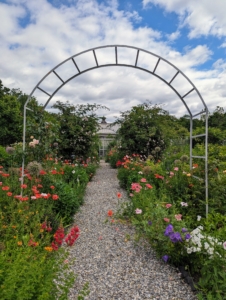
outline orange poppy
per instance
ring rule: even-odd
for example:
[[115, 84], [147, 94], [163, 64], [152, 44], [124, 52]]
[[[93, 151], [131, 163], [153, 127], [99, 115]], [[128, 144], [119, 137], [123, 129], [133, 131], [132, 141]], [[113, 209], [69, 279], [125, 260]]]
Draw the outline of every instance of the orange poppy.
[[113, 211], [111, 210], [109, 210], [107, 214], [108, 214], [109, 217], [112, 217], [113, 215]]

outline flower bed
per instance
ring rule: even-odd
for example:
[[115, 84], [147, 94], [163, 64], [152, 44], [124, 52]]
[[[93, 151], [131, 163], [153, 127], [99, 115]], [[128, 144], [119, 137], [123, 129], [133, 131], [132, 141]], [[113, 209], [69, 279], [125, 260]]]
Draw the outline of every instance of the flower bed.
[[[222, 212], [221, 208], [225, 203], [219, 206], [219, 198], [216, 202], [210, 197], [210, 212], [207, 219], [205, 215], [205, 188], [203, 179], [198, 180], [192, 176], [197, 174], [200, 178], [203, 173], [202, 167], [197, 164], [193, 164], [193, 170], [191, 171], [187, 162], [188, 157], [183, 156], [175, 162], [167, 171], [165, 162], [154, 163], [149, 159], [145, 161], [136, 155], [130, 156], [125, 156], [118, 164], [118, 176], [121, 186], [127, 189], [130, 200], [120, 210], [120, 216], [129, 219], [136, 227], [140, 235], [146, 238], [159, 256], [164, 262], [173, 264], [183, 270], [183, 273], [187, 273], [188, 282], [199, 290], [198, 299], [225, 299], [226, 289], [225, 283], [226, 277], [226, 217]], [[224, 171], [218, 171], [218, 176], [212, 177], [212, 182], [221, 189], [226, 179], [226, 175]], [[210, 190], [210, 195], [213, 196], [213, 190]], [[191, 277], [196, 278], [194, 282]]]
[[58, 163], [48, 160], [42, 165], [36, 162], [29, 163], [26, 170], [23, 184], [21, 184], [21, 170], [17, 168], [5, 168], [0, 165], [0, 262], [1, 268], [0, 277], [1, 299], [55, 299], [60, 297], [60, 299], [67, 299], [67, 295], [70, 287], [74, 280], [74, 276], [68, 271], [67, 246], [72, 246], [76, 241], [79, 236], [79, 227], [73, 226], [68, 233], [66, 227], [71, 226], [73, 220], [73, 216], [82, 203], [85, 189], [88, 182], [95, 172], [97, 164], [90, 164], [72, 165], [68, 163]]

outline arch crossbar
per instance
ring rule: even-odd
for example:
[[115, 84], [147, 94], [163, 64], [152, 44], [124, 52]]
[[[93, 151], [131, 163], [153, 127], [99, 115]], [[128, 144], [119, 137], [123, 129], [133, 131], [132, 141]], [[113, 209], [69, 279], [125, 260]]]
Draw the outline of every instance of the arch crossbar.
[[[56, 66], [45, 75], [36, 85], [29, 96], [24, 106], [23, 146], [23, 151], [25, 151], [26, 143], [25, 139], [26, 133], [26, 110], [30, 108], [26, 107], [34, 93], [38, 90], [42, 93], [48, 96], [48, 98], [43, 107], [44, 110], [51, 100], [61, 88], [73, 79], [89, 71], [104, 67], [113, 67], [117, 66], [134, 68], [148, 73], [158, 78], [174, 91], [174, 92], [180, 99], [186, 108], [190, 118], [190, 167], [192, 170], [192, 164], [193, 158], [200, 158], [205, 160], [205, 178], [206, 200], [206, 215], [208, 215], [208, 166], [207, 168], [208, 160], [208, 109], [200, 93], [196, 87], [186, 75], [173, 64], [159, 55], [143, 49], [132, 46], [124, 45], [107, 45], [89, 49], [74, 55], [68, 58]], [[205, 136], [205, 155], [197, 157], [192, 154], [192, 140], [198, 136], [193, 136], [193, 119], [202, 114], [205, 114], [205, 133], [199, 136]], [[193, 115], [190, 108], [186, 101], [186, 97], [191, 94], [195, 95], [199, 100], [203, 107], [201, 111]], [[74, 74], [65, 80], [60, 73], [60, 67], [70, 62], [74, 67]], [[53, 75], [59, 82], [54, 91], [50, 92], [44, 88], [45, 82], [49, 75]], [[184, 93], [181, 93], [174, 84], [179, 77], [186, 81], [189, 87]], [[101, 57], [100, 50], [106, 51], [107, 50], [113, 50], [110, 56], [112, 60], [111, 63], [101, 63]], [[89, 66], [84, 68], [79, 60], [83, 57], [83, 58], [89, 53], [89, 58], [88, 60]], [[123, 62], [119, 52], [126, 51], [130, 51], [126, 59], [130, 58], [128, 63]], [[170, 71], [165, 72], [161, 75], [160, 65], [164, 64]], [[24, 176], [24, 160], [23, 158], [22, 173], [22, 181]], [[149, 59], [153, 61], [152, 67], [147, 66]], [[146, 55], [144, 62], [141, 58], [141, 55]], [[171, 79], [166, 79], [165, 73]]]

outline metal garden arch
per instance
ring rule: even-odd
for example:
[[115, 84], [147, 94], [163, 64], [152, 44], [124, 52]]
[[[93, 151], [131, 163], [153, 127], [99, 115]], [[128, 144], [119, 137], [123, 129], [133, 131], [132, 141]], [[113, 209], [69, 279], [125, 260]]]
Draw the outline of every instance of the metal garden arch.
[[[63, 61], [47, 73], [38, 83], [34, 88], [28, 98], [24, 106], [23, 141], [23, 152], [25, 151], [26, 143], [26, 111], [30, 110], [27, 106], [35, 91], [38, 90], [49, 96], [43, 108], [44, 110], [49, 102], [60, 89], [71, 80], [78, 76], [86, 72], [103, 67], [118, 66], [130, 67], [144, 71], [155, 76], [161, 80], [175, 92], [178, 97], [179, 97], [186, 108], [190, 118], [190, 169], [192, 169], [192, 162], [193, 158], [205, 159], [205, 183], [206, 205], [206, 217], [208, 214], [208, 109], [199, 91], [186, 75], [174, 65], [162, 57], [158, 55], [143, 49], [126, 45], [107, 45], [89, 49], [74, 55]], [[205, 152], [203, 156], [194, 156], [192, 153], [192, 140], [198, 137], [205, 137]], [[194, 136], [193, 133], [193, 119], [201, 114], [205, 114], [205, 133]], [[190, 94], [196, 94], [203, 107], [200, 112], [193, 114], [188, 104], [185, 99]], [[49, 93], [41, 87], [41, 86], [50, 74], [54, 75], [59, 80], [59, 84], [53, 92]], [[66, 80], [63, 80], [59, 73], [59, 69], [57, 69], [69, 61], [74, 67], [74, 74]], [[183, 95], [174, 84], [175, 80], [179, 78], [179, 77], [186, 81], [190, 87]], [[92, 56], [89, 67], [81, 68], [79, 65], [78, 59], [85, 56], [89, 52]], [[100, 63], [100, 58], [101, 56], [100, 51], [111, 50], [111, 62]], [[130, 63], [126, 63], [120, 60], [120, 54], [119, 52], [125, 50], [129, 50]], [[166, 67], [168, 74], [170, 72], [170, 79], [166, 79], [166, 77], [158, 73], [158, 71], [161, 64]], [[140, 59], [142, 55], [146, 57], [147, 63], [149, 60], [153, 62], [153, 66], [148, 68], [146, 64], [142, 64]], [[23, 156], [22, 169], [22, 182], [24, 177], [24, 165], [25, 159]]]

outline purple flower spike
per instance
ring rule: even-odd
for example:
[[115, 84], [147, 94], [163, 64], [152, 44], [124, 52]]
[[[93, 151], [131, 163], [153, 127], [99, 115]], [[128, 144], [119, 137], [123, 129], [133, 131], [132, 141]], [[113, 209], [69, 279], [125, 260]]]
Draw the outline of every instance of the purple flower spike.
[[149, 219], [148, 224], [148, 225], [152, 225], [152, 223]]
[[162, 258], [164, 262], [167, 262], [169, 258], [169, 256], [168, 255], [164, 255]]

